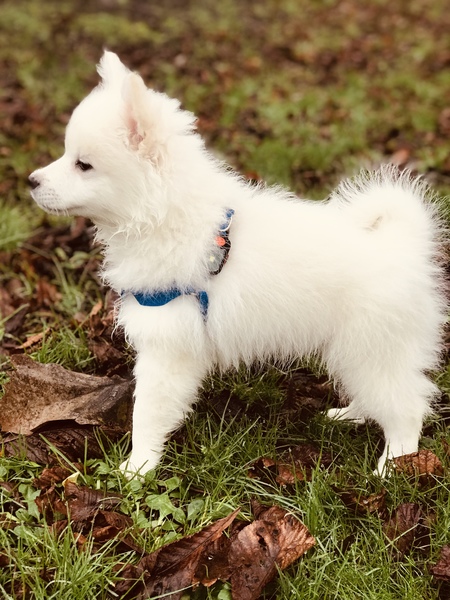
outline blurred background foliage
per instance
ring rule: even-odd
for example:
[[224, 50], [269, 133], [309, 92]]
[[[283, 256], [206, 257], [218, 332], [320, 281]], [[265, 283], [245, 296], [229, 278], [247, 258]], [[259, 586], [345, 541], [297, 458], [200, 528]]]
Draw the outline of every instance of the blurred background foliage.
[[240, 2], [233, 0], [165, 0], [158, 2], [139, 0], [4, 0], [0, 7], [0, 110], [2, 129], [0, 136], [0, 199], [23, 199], [26, 174], [61, 153], [64, 128], [73, 107], [98, 80], [94, 67], [104, 47], [119, 53], [123, 61], [140, 72], [150, 86], [179, 98], [185, 107], [199, 115], [199, 128], [209, 145], [252, 179], [263, 178], [293, 187], [298, 194], [321, 196], [341, 177], [363, 166], [385, 160], [411, 165], [444, 191], [450, 188], [449, 134], [450, 130], [450, 14], [443, 0], [377, 0], [365, 3], [354, 0], [271, 0]]

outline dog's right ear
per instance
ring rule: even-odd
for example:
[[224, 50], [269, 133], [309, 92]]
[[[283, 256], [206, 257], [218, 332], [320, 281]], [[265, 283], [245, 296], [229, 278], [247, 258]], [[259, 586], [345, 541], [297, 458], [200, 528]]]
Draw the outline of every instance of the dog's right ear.
[[116, 86], [118, 87], [122, 86], [124, 79], [130, 72], [128, 68], [121, 62], [117, 54], [109, 51], [105, 51], [97, 67], [97, 70], [102, 79], [103, 86]]

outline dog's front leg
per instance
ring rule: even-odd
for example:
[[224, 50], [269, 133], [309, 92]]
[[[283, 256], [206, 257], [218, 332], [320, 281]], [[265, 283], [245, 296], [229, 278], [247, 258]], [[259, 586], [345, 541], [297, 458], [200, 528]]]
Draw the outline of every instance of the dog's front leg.
[[135, 375], [136, 381], [132, 436], [132, 454], [121, 466], [121, 470], [129, 475], [136, 473], [143, 474], [156, 466], [161, 456], [167, 436], [181, 423], [196, 397], [198, 388], [205, 374], [205, 369], [198, 358], [184, 351], [169, 353], [166, 349], [158, 352], [154, 347], [152, 351], [144, 350], [138, 354], [135, 367]]

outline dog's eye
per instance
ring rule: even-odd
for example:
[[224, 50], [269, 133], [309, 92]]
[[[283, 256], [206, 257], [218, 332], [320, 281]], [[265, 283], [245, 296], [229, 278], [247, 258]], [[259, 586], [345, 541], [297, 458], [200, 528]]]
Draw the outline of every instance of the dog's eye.
[[93, 169], [93, 167], [91, 164], [84, 162], [80, 161], [82, 160], [77, 160], [75, 164], [76, 164], [76, 167], [80, 169], [82, 172], [87, 171], [91, 169]]

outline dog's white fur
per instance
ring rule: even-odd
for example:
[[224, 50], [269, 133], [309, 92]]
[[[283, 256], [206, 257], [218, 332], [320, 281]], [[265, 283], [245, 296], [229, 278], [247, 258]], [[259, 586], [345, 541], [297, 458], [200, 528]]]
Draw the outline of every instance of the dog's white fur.
[[[438, 390], [425, 373], [437, 366], [446, 307], [439, 264], [439, 224], [425, 184], [389, 167], [341, 184], [326, 203], [300, 200], [284, 190], [250, 185], [218, 163], [205, 149], [202, 140], [194, 131], [194, 116], [180, 109], [178, 102], [146, 88], [141, 78], [128, 70], [114, 53], [105, 52], [98, 69], [103, 81], [75, 110], [67, 128], [64, 156], [30, 176], [35, 201], [48, 212], [85, 215], [93, 220], [105, 251], [104, 278], [122, 296], [118, 318], [137, 353], [135, 369], [136, 384], [131, 459], [122, 465], [123, 470], [146, 472], [158, 463], [167, 435], [178, 426], [190, 408], [205, 375], [216, 367], [222, 369], [274, 359], [285, 363], [303, 355], [319, 354], [349, 402], [348, 408], [330, 411], [330, 416], [356, 420], [371, 419], [382, 427], [387, 444], [378, 464], [381, 472], [387, 458], [416, 451], [423, 421]], [[142, 307], [130, 292], [160, 291], [173, 287], [208, 291], [210, 305], [206, 322], [203, 318], [196, 297], [186, 294], [160, 307]], [[230, 233], [232, 246], [229, 259], [219, 275], [209, 276], [208, 259], [214, 248], [215, 234], [228, 208], [236, 210]], [[79, 161], [94, 168], [82, 172]]]

